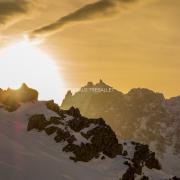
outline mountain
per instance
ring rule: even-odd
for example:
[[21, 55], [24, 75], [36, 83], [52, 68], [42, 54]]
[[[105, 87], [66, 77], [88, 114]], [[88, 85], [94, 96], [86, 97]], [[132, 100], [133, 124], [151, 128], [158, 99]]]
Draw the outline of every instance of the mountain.
[[119, 139], [109, 125], [108, 126], [102, 118], [94, 119], [83, 117], [78, 109], [72, 107], [67, 110], [63, 110], [53, 101], [38, 101], [38, 91], [29, 88], [25, 83], [20, 89], [16, 90], [9, 89], [7, 90], [1, 90], [0, 101], [0, 140], [1, 144], [0, 153], [0, 179], [7, 180], [30, 180], [34, 179], [43, 180], [55, 179], [66, 180], [110, 180], [135, 180], [133, 179], [146, 180], [148, 179], [153, 180], [178, 180], [176, 176], [169, 175], [165, 171], [161, 170], [163, 165], [159, 163], [155, 153], [150, 150], [148, 146], [132, 141], [123, 141]]
[[138, 88], [130, 90], [127, 94], [125, 94], [117, 90], [106, 84], [101, 80], [96, 85], [90, 82], [73, 95], [70, 90], [67, 94], [61, 106], [62, 109], [67, 109], [72, 106], [80, 109], [81, 113], [85, 116], [91, 118], [97, 118], [102, 117], [113, 129], [120, 138], [125, 140], [132, 139], [139, 142], [147, 144], [156, 152], [161, 162], [165, 165], [163, 168], [170, 173], [175, 173], [176, 175], [180, 175], [180, 97], [176, 97], [169, 99], [165, 99], [163, 94], [154, 92], [151, 90], [143, 88], [144, 89]]

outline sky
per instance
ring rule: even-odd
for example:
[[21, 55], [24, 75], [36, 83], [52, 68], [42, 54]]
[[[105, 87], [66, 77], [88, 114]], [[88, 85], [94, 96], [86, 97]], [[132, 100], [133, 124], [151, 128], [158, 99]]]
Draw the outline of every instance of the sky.
[[98, 82], [101, 78], [107, 83], [117, 89], [126, 93], [131, 89], [139, 87], [152, 89], [152, 90], [164, 93], [166, 97], [170, 97], [180, 95], [180, 4], [180, 0], [116, 0], [69, 0], [63, 1], [55, 0], [51, 1], [47, 0], [0, 0], [0, 47], [12, 42], [21, 37], [27, 33], [39, 37], [43, 36], [43, 42], [40, 46], [46, 53], [50, 54], [57, 63], [59, 72], [66, 83], [66, 88], [78, 88], [90, 81]]

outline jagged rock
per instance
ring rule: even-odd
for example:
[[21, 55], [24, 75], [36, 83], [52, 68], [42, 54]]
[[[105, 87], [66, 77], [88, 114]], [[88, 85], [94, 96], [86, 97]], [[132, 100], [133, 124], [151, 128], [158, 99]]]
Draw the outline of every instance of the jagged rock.
[[126, 156], [128, 155], [128, 152], [126, 150], [122, 152], [124, 153], [121, 155]]
[[140, 179], [143, 180], [148, 180], [150, 179], [146, 176], [144, 176]]
[[180, 180], [180, 178], [179, 178], [175, 176], [176, 177], [174, 177], [170, 180]]
[[71, 107], [68, 111], [67, 109], [67, 113], [66, 111], [67, 114], [72, 116], [76, 118], [82, 117], [81, 116], [80, 112], [78, 108]]
[[61, 142], [63, 140], [64, 141], [70, 137], [71, 136], [69, 132], [67, 131], [65, 131], [60, 128], [59, 127], [56, 133], [57, 133], [57, 134], [54, 139], [55, 139], [56, 142]]
[[78, 145], [73, 144], [70, 144], [66, 145], [63, 149], [63, 151], [68, 152], [72, 152], [76, 151], [79, 147]]
[[106, 159], [105, 156], [102, 156], [101, 159], [102, 160]]
[[94, 86], [93, 82], [88, 82], [86, 86], [87, 87], [91, 88], [92, 87]]
[[[105, 124], [105, 122], [102, 118], [96, 119], [90, 119], [83, 117], [77, 109], [73, 108], [63, 113], [68, 113], [68, 115], [73, 114], [73, 119], [68, 121], [63, 121], [61, 117], [51, 117], [49, 121], [46, 120], [44, 116], [40, 115], [34, 115], [29, 119], [28, 130], [29, 131], [34, 128], [40, 130], [44, 130], [49, 135], [56, 133], [54, 140], [58, 143], [62, 141], [66, 141], [68, 143], [66, 147], [64, 147], [64, 151], [73, 152], [75, 161], [82, 161], [87, 162], [94, 158], [98, 158], [100, 153], [102, 153], [108, 157], [113, 158], [118, 155], [122, 155], [123, 148], [121, 144], [119, 144], [115, 134], [109, 126]], [[78, 145], [72, 144], [77, 140], [74, 135], [70, 133], [72, 131], [78, 133], [86, 139], [88, 140], [91, 136], [91, 139], [85, 143]], [[83, 129], [90, 128], [87, 132], [83, 134]], [[56, 126], [60, 124], [65, 127], [62, 129]], [[91, 129], [89, 126], [94, 125], [94, 128]]]
[[24, 103], [28, 102], [37, 101], [38, 99], [38, 92], [36, 90], [29, 88], [26, 84], [22, 84], [22, 85], [19, 89], [15, 90], [8, 88], [9, 89], [5, 90], [6, 91], [0, 90], [0, 103], [2, 103], [7, 111], [12, 112], [16, 110], [20, 107], [20, 103]]
[[46, 121], [46, 119], [44, 115], [42, 114], [40, 115], [33, 115], [29, 120], [28, 124], [27, 131], [31, 131], [32, 129], [36, 129], [40, 131], [44, 130], [44, 128], [48, 125], [48, 121]]
[[[60, 111], [63, 113], [61, 115], [57, 115], [57, 117], [52, 117], [47, 121], [43, 115], [36, 115], [32, 116], [29, 120], [28, 126], [28, 130], [36, 129], [40, 131], [45, 131], [47, 135], [52, 135], [56, 143], [65, 142], [61, 144], [63, 152], [70, 152], [71, 154], [69, 158], [75, 162], [81, 161], [84, 162], [88, 162], [94, 159], [100, 159], [105, 161], [107, 156], [109, 158], [114, 158], [117, 156], [124, 161], [123, 169], [125, 165], [128, 169], [125, 169], [121, 176], [121, 180], [134, 180], [139, 174], [139, 179], [145, 180], [149, 178], [144, 175], [144, 167], [150, 170], [153, 169], [160, 170], [161, 168], [159, 162], [156, 158], [154, 153], [149, 150], [149, 146], [138, 143], [134, 141], [128, 141], [121, 144], [119, 143], [115, 133], [105, 122], [102, 118], [96, 119], [89, 119], [82, 116], [78, 113], [74, 113], [75, 110], [71, 108], [71, 113], [67, 114], [68, 111]], [[176, 180], [176, 176], [175, 178], [170, 180]], [[71, 114], [76, 116], [69, 115]]]
[[161, 166], [158, 161], [155, 157], [155, 153], [150, 151], [148, 145], [146, 145], [138, 144], [137, 146], [136, 144], [134, 156], [133, 159], [133, 161], [134, 163], [139, 165], [141, 162], [145, 162], [145, 164], [148, 168], [153, 169], [153, 168], [155, 169], [159, 169], [157, 170], [161, 169]]
[[54, 100], [50, 100], [52, 101], [48, 101], [46, 104], [47, 108], [57, 113], [58, 115], [60, 112], [60, 108], [58, 104], [54, 103]]
[[[103, 117], [106, 121], [113, 129], [123, 139], [134, 139], [135, 141], [150, 145], [151, 143], [155, 144], [157, 151], [163, 155], [166, 153], [165, 149], [171, 144], [174, 148], [174, 153], [180, 153], [179, 136], [179, 120], [180, 115], [179, 111], [180, 103], [180, 99], [179, 97], [168, 99], [164, 98], [163, 94], [159, 93], [143, 88], [138, 88], [130, 90], [126, 95], [116, 90], [108, 93], [96, 93], [93, 91], [89, 91], [82, 93], [81, 90], [77, 92], [68, 99], [65, 99], [60, 107], [67, 109], [73, 106], [79, 109], [82, 115], [90, 118], [94, 118]], [[101, 81], [95, 85], [93, 84], [89, 84], [81, 88], [96, 88], [111, 87], [108, 85], [104, 85], [105, 83]], [[175, 130], [175, 134], [168, 130], [168, 128], [171, 124]], [[176, 138], [176, 142], [172, 141]]]
[[85, 144], [82, 143], [81, 146], [76, 145], [72, 144], [69, 144], [63, 148], [63, 151], [68, 152], [73, 152], [75, 156], [73, 157], [70, 158], [73, 159], [75, 162], [80, 161], [87, 162], [94, 158], [95, 157], [99, 156], [99, 154], [93, 146], [93, 145], [89, 143]]
[[134, 176], [135, 173], [133, 168], [131, 167], [129, 168], [128, 168], [126, 172], [122, 177], [123, 178], [119, 180], [134, 180], [135, 179]]
[[[30, 147], [34, 141], [36, 146], [37, 147], [28, 149], [28, 154], [37, 154], [36, 155], [24, 160], [31, 163], [33, 158], [40, 157], [40, 152], [50, 153], [48, 145], [50, 145], [52, 151], [52, 142], [48, 143], [49, 138], [54, 138], [57, 143], [63, 141], [63, 143], [58, 144], [59, 149], [59, 153], [57, 152], [58, 148], [53, 151], [53, 156], [57, 156], [59, 158], [63, 157], [62, 163], [68, 164], [71, 168], [72, 162], [64, 161], [65, 156], [60, 149], [61, 147], [66, 152], [71, 152], [67, 154], [75, 162], [79, 161], [88, 162], [94, 159], [100, 159], [95, 162], [100, 168], [104, 166], [111, 172], [107, 173], [107, 178], [114, 177], [112, 169], [115, 168], [116, 176], [119, 174], [123, 180], [131, 180], [136, 178], [143, 180], [150, 179], [154, 179], [154, 177], [165, 177], [170, 180], [177, 180], [180, 178], [169, 176], [159, 170], [161, 167], [153, 152], [150, 151], [148, 146], [133, 142], [128, 141], [124, 143], [120, 144], [113, 130], [105, 122], [102, 118], [96, 119], [89, 119], [84, 117], [80, 114], [79, 110], [71, 108], [69, 111], [64, 111], [59, 109], [58, 105], [51, 101], [47, 106], [44, 106], [45, 102], [37, 102], [29, 103], [23, 107], [18, 111], [14, 113], [9, 113], [2, 110], [0, 112], [3, 118], [2, 129], [2, 136], [4, 132], [12, 142], [8, 141], [3, 141], [6, 147], [14, 148], [14, 151], [7, 151], [11, 158], [11, 152], [15, 152], [20, 150], [20, 154], [24, 154], [28, 144], [26, 143], [31, 142]], [[25, 120], [30, 116], [27, 128], [28, 131], [36, 129], [36, 133], [43, 132], [41, 138], [43, 145], [40, 142], [40, 147], [38, 137], [36, 142], [34, 131], [33, 136], [26, 134], [21, 126], [21, 121], [13, 122], [12, 120], [12, 126], [9, 124], [13, 118], [27, 121]], [[17, 128], [18, 132], [17, 137], [14, 138], [14, 133], [7, 133], [3, 130], [13, 130]], [[13, 95], [10, 99], [12, 103], [11, 107], [19, 102]], [[57, 164], [57, 160], [55, 157], [50, 160], [55, 160], [55, 164], [51, 161], [51, 165], [56, 168]], [[12, 145], [17, 142], [13, 140], [17, 140], [18, 148]], [[39, 112], [40, 114], [33, 115], [33, 109], [35, 113]], [[0, 89], [0, 99], [1, 97], [2, 92]], [[47, 135], [53, 135], [47, 138], [46, 140]], [[54, 112], [58, 113], [54, 117]], [[92, 164], [90, 164], [89, 168], [92, 168]], [[21, 165], [19, 169], [24, 169]], [[8, 123], [4, 122], [7, 118]], [[104, 173], [101, 177], [105, 178]], [[115, 158], [112, 160], [108, 159], [110, 158]], [[109, 166], [105, 166], [107, 162]], [[121, 171], [117, 174], [117, 170]], [[11, 104], [10, 101], [6, 104]], [[41, 114], [44, 111], [45, 115]], [[1, 150], [4, 154], [4, 149]], [[101, 162], [101, 159], [106, 162]], [[27, 140], [22, 138], [29, 138]], [[61, 159], [59, 162], [61, 166]], [[20, 104], [23, 106], [22, 101]], [[26, 156], [22, 157], [26, 159]], [[83, 163], [81, 163], [81, 164], [83, 168]], [[27, 166], [28, 169], [31, 166]], [[102, 170], [103, 168], [96, 171]], [[14, 163], [12, 159], [12, 164]], [[0, 102], [3, 106], [2, 102]], [[44, 160], [42, 164], [43, 166]]]
[[[161, 168], [161, 167], [158, 160], [155, 157], [155, 153], [150, 151], [148, 145], [145, 145], [137, 143], [132, 141], [131, 143], [134, 147], [135, 145], [135, 150], [133, 158], [131, 159], [132, 163], [130, 163], [127, 161], [123, 162], [128, 166], [130, 166], [129, 167], [124, 175], [123, 174], [122, 180], [133, 180], [135, 179], [135, 175], [142, 175], [142, 168], [145, 166], [150, 169], [155, 169], [160, 170]], [[145, 180], [149, 178], [145, 176], [144, 176], [140, 179]]]
[[45, 132], [49, 135], [54, 134], [56, 131], [57, 133], [58, 128], [54, 126], [49, 126], [51, 127], [45, 128]]
[[76, 139], [74, 135], [71, 135], [67, 140], [67, 141], [69, 144], [73, 144], [74, 141], [76, 141]]
[[61, 118], [59, 117], [51, 117], [49, 121], [50, 124], [56, 124], [54, 125], [64, 124], [61, 122]]
[[20, 106], [20, 104], [16, 101], [12, 99], [6, 99], [6, 102], [4, 104], [4, 109], [8, 111], [9, 112], [13, 112], [17, 110]]
[[38, 93], [37, 91], [33, 89], [28, 87], [24, 82], [19, 90], [17, 90], [17, 95], [19, 99], [20, 102], [24, 102], [25, 104], [25, 102], [36, 101], [38, 100]]
[[81, 131], [83, 129], [88, 127], [90, 123], [90, 121], [88, 119], [81, 117], [80, 118], [71, 120], [68, 122], [69, 127], [73, 130], [77, 132]]
[[87, 132], [87, 134], [88, 138], [92, 136], [91, 141], [91, 142], [96, 149], [100, 152], [102, 151], [104, 154], [111, 158], [113, 158], [117, 155], [121, 155], [122, 153], [122, 145], [117, 143], [119, 142], [118, 141], [115, 134], [109, 126], [105, 125], [106, 126], [101, 126], [93, 129], [93, 130]]

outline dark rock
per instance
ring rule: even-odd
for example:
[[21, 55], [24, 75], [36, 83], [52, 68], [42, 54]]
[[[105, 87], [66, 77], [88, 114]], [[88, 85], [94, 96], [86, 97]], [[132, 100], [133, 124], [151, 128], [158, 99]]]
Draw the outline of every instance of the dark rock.
[[146, 176], [144, 176], [140, 179], [143, 180], [148, 180], [150, 179]]
[[67, 139], [67, 141], [70, 145], [71, 144], [75, 141], [76, 141], [76, 139], [74, 135], [73, 135], [71, 136]]
[[4, 107], [7, 111], [12, 112], [16, 110], [20, 107], [20, 103], [24, 103], [28, 102], [37, 101], [38, 99], [38, 92], [35, 90], [30, 88], [25, 84], [23, 84], [20, 89], [15, 90], [8, 88], [9, 89], [5, 90], [6, 91], [0, 90], [0, 101], [4, 106]]
[[78, 108], [71, 107], [70, 109], [66, 111], [67, 114], [76, 118], [82, 117], [81, 116], [80, 112]]
[[156, 169], [160, 170], [161, 168], [161, 164], [160, 166], [159, 162], [155, 157], [155, 153], [154, 152], [150, 154], [148, 158], [145, 162], [145, 164], [148, 168], [153, 169], [153, 168]]
[[123, 151], [123, 154], [121, 155], [126, 156], [128, 155], [128, 152], [127, 151]]
[[4, 109], [9, 112], [13, 112], [17, 110], [20, 106], [21, 105], [17, 102], [13, 100], [9, 99], [6, 99], [8, 100], [4, 103]]
[[[148, 168], [153, 169], [151, 168], [157, 169], [161, 169], [161, 167], [158, 161], [155, 157], [155, 153], [151, 152], [149, 149], [148, 145], [144, 145], [134, 142], [130, 142], [135, 146], [135, 150], [133, 159], [131, 160], [132, 162], [132, 164], [127, 161], [124, 162], [125, 165], [129, 166], [128, 170], [126, 172], [123, 176], [122, 180], [134, 180], [135, 178], [135, 174], [140, 175], [142, 175], [142, 169], [143, 165], [146, 165]], [[144, 176], [140, 179], [145, 180], [148, 178], [145, 176]]]
[[29, 131], [33, 129], [36, 129], [40, 131], [44, 130], [44, 128], [48, 125], [48, 121], [46, 121], [46, 119], [44, 115], [42, 114], [38, 115], [33, 115], [29, 120], [28, 124], [27, 131]]
[[47, 128], [46, 127], [45, 132], [49, 135], [54, 134], [58, 129], [58, 127], [52, 126]]
[[102, 160], [106, 159], [105, 156], [102, 156], [101, 159]]
[[115, 134], [109, 126], [105, 125], [106, 126], [102, 126], [95, 128], [87, 133], [90, 136], [92, 136], [91, 141], [91, 142], [93, 145], [97, 150], [97, 151], [102, 152], [106, 155], [111, 158], [113, 158], [117, 155], [121, 155], [122, 153], [122, 149], [123, 149], [121, 144], [118, 144], [118, 141]]
[[125, 161], [124, 164], [130, 166], [132, 165], [127, 161]]
[[38, 92], [35, 90], [34, 89], [30, 88], [24, 83], [18, 91], [17, 89], [17, 97], [18, 97], [20, 102], [24, 102], [37, 101], [38, 99]]
[[47, 108], [57, 113], [58, 115], [60, 112], [60, 108], [58, 104], [54, 103], [54, 100], [50, 100], [52, 101], [48, 101], [46, 104]]
[[51, 117], [49, 121], [50, 124], [58, 125], [61, 124], [63, 125], [62, 121], [61, 123], [61, 118], [59, 117]]
[[67, 131], [65, 131], [60, 128], [59, 127], [56, 133], [57, 133], [57, 134], [54, 139], [55, 139], [56, 142], [61, 142], [62, 140], [65, 141], [66, 140], [71, 136], [69, 132]]
[[140, 164], [142, 161], [146, 163], [145, 164], [148, 168], [152, 169], [152, 168], [160, 170], [161, 168], [161, 167], [158, 161], [155, 157], [155, 153], [150, 151], [148, 145], [146, 145], [138, 144], [137, 146], [136, 144], [135, 151], [133, 159], [133, 162], [137, 164]]
[[131, 167], [129, 168], [128, 169], [124, 175], [123, 175], [121, 180], [135, 180], [134, 173], [135, 175], [134, 169]]
[[175, 176], [171, 179], [174, 180], [180, 180], [180, 178], [179, 178]]
[[68, 122], [69, 127], [73, 130], [77, 132], [78, 132], [85, 128], [89, 127], [90, 121], [86, 118], [81, 117], [77, 119], [73, 119]]
[[77, 145], [71, 144], [66, 145], [63, 149], [63, 151], [68, 152], [73, 152], [78, 150], [79, 148], [79, 146]]
[[63, 142], [63, 137], [57, 135], [57, 136], [54, 137], [54, 139], [56, 142], [57, 143], [61, 142], [62, 140]]

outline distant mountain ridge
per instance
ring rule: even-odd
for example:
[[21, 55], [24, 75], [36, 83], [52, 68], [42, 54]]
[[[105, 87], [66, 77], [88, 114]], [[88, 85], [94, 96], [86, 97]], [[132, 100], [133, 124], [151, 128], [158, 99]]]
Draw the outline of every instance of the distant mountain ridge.
[[[82, 114], [83, 115], [90, 118], [95, 118], [102, 117], [113, 129], [122, 139], [133, 139], [140, 142], [149, 144], [152, 149], [158, 152], [161, 159], [168, 166], [164, 169], [171, 169], [170, 172], [175, 172], [180, 175], [180, 97], [176, 97], [169, 99], [165, 99], [162, 93], [157, 93], [151, 90], [143, 88], [138, 88], [130, 90], [126, 95], [121, 92], [112, 88], [108, 85], [107, 85], [102, 81], [94, 85], [93, 83], [89, 83], [82, 88], [89, 88], [89, 84], [91, 84], [91, 87], [89, 91], [82, 91], [82, 89], [78, 92], [73, 95], [69, 90], [61, 106], [62, 109], [67, 109], [72, 106], [79, 108]], [[111, 88], [111, 91], [107, 92], [101, 91], [94, 91], [93, 89], [97, 87], [97, 86]], [[168, 157], [172, 157], [170, 161]]]
[[0, 138], [1, 142], [0, 155], [0, 169], [1, 179], [12, 180], [18, 180], [27, 179], [25, 180], [40, 179], [47, 180], [52, 179], [69, 180], [67, 179], [90, 180], [117, 180], [180, 180], [175, 176], [169, 174], [162, 170], [164, 164], [160, 164], [155, 153], [149, 149], [148, 145], [144, 145], [130, 140], [128, 141], [119, 140], [113, 130], [105, 122], [102, 118], [92, 119], [82, 116], [79, 110], [73, 107], [67, 110], [62, 110], [53, 100], [49, 101], [38, 101], [38, 92], [30, 88], [25, 84], [18, 90], [3, 91], [8, 98], [0, 98]]

